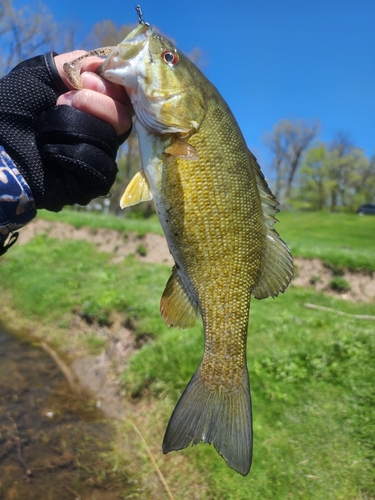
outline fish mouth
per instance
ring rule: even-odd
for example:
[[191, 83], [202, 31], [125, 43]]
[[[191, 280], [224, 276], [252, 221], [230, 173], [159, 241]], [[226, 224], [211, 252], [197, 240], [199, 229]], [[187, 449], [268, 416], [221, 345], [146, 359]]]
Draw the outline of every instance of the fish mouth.
[[[113, 65], [113, 61], [117, 61], [119, 54], [117, 47], [116, 48], [103, 62], [97, 69], [96, 72], [98, 75], [102, 75]], [[123, 60], [123, 64], [127, 63]]]
[[[144, 53], [145, 50], [148, 50], [148, 38], [152, 32], [151, 28], [145, 25], [140, 25], [130, 33], [103, 62], [100, 66], [97, 71], [98, 74], [115, 83], [121, 84], [127, 87], [133, 87], [133, 85], [129, 79], [129, 74], [134, 73], [134, 77], [136, 76], [134, 70], [133, 70]], [[127, 85], [124, 85], [124, 79], [125, 75], [127, 75]], [[137, 83], [134, 79], [134, 85]]]

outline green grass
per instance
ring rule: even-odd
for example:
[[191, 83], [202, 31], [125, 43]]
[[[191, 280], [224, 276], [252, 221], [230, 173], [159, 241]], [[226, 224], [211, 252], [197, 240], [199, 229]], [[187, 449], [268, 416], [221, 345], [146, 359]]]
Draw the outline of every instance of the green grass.
[[[179, 491], [178, 486], [186, 471], [173, 463], [180, 454], [185, 457], [194, 473], [191, 479], [191, 489], [199, 480], [207, 486], [194, 498], [246, 500], [289, 499], [369, 499], [375, 497], [375, 325], [373, 321], [363, 321], [305, 308], [306, 302], [338, 309], [353, 314], [375, 315], [375, 304], [358, 304], [333, 299], [311, 291], [290, 287], [287, 293], [273, 300], [252, 301], [248, 343], [248, 363], [251, 381], [254, 419], [254, 463], [249, 476], [243, 478], [227, 467], [211, 446], [200, 445], [172, 454], [172, 458], [164, 458], [158, 446], [157, 457], [158, 464], [168, 470], [177, 498], [193, 498], [189, 490]], [[14, 246], [0, 261], [0, 281], [19, 313], [48, 326], [54, 341], [63, 348], [75, 349], [75, 340], [68, 336], [70, 314], [73, 310], [97, 323], [109, 324], [113, 310], [120, 311], [139, 337], [147, 336], [153, 339], [133, 355], [122, 379], [123, 388], [131, 396], [155, 402], [157, 414], [152, 417], [161, 423], [161, 430], [151, 438], [160, 444], [165, 426], [177, 400], [199, 363], [203, 350], [203, 333], [201, 324], [187, 331], [168, 329], [159, 316], [159, 300], [170, 273], [168, 266], [139, 263], [133, 256], [117, 266], [110, 263], [110, 255], [96, 252], [90, 242], [61, 241], [39, 236], [27, 244]], [[338, 236], [330, 227], [326, 228], [326, 240], [320, 230], [319, 218], [303, 214], [304, 226], [320, 234], [322, 247], [328, 240], [333, 247]], [[298, 231], [290, 213], [278, 228], [285, 239], [298, 239]], [[85, 338], [87, 353], [97, 353], [104, 345], [103, 339], [93, 334]], [[353, 248], [366, 248], [368, 241], [360, 245], [359, 229], [351, 244]], [[349, 219], [364, 222], [369, 229], [370, 218]], [[344, 235], [346, 225], [341, 228]]]
[[344, 292], [349, 291], [351, 287], [349, 282], [343, 278], [339, 276], [334, 276], [330, 281], [329, 286], [331, 289], [340, 292]]
[[281, 224], [276, 224], [275, 228], [290, 247], [293, 255], [308, 258], [318, 258], [327, 264], [335, 268], [345, 268], [354, 270], [375, 271], [375, 216], [360, 217], [354, 214], [342, 214], [319, 212], [282, 212], [276, 215]]
[[[318, 258], [334, 269], [344, 268], [371, 272], [375, 271], [375, 216], [360, 217], [354, 214], [343, 214], [319, 212], [280, 212], [277, 217], [281, 223], [276, 224], [275, 228], [290, 247], [293, 255], [308, 258]], [[159, 221], [155, 215], [147, 219], [139, 217], [135, 219], [134, 214], [122, 217], [106, 216], [67, 209], [57, 214], [41, 210], [38, 216], [51, 221], [62, 221], [67, 222], [77, 227], [87, 226], [95, 229], [100, 227], [127, 232], [133, 231], [141, 236], [148, 232], [163, 234]]]
[[86, 226], [93, 229], [102, 228], [110, 229], [125, 232], [136, 232], [140, 237], [147, 233], [163, 234], [159, 221], [156, 215], [146, 218], [140, 216], [136, 217], [134, 213], [126, 214], [122, 217], [117, 217], [110, 215], [105, 215], [98, 213], [93, 213], [81, 211], [75, 211], [71, 209], [64, 209], [62, 212], [55, 213], [44, 210], [38, 210], [38, 217], [50, 221], [59, 221], [68, 223], [77, 228]]
[[[215, 492], [210, 498], [248, 499], [250, 490], [252, 499], [285, 499], [291, 497], [301, 499], [373, 498], [375, 490], [375, 391], [373, 387], [375, 347], [374, 323], [350, 319], [318, 311], [313, 313], [304, 307], [305, 301], [353, 312], [375, 314], [375, 305], [360, 306], [330, 299], [320, 294], [292, 288], [287, 294], [274, 300], [253, 301], [248, 343], [248, 362], [252, 389], [254, 424], [254, 462], [250, 475], [244, 479], [231, 472], [211, 448], [203, 445], [181, 452], [194, 458]], [[200, 361], [203, 347], [203, 332], [199, 327], [189, 331], [167, 330], [156, 341], [136, 353], [124, 375], [124, 386], [133, 396], [140, 397], [143, 391], [155, 398], [167, 398], [170, 412]]]
[[15, 306], [26, 315], [46, 323], [54, 322], [73, 310], [89, 322], [97, 322], [100, 326], [110, 323], [110, 312], [116, 310], [124, 312], [135, 328], [141, 335], [156, 332], [160, 329], [161, 319], [156, 326], [150, 318], [156, 315], [151, 312], [158, 308], [159, 296], [171, 270], [166, 266], [155, 266], [137, 262], [133, 257], [129, 257], [120, 265], [110, 265], [110, 254], [96, 252], [94, 247], [88, 242], [52, 239], [40, 234], [28, 244], [15, 246], [0, 262], [0, 278], [3, 288], [13, 292]]

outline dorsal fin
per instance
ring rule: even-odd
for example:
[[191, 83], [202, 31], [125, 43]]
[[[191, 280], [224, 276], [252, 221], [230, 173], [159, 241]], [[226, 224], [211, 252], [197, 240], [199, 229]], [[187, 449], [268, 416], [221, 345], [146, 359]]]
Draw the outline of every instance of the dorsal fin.
[[270, 296], [274, 297], [285, 290], [293, 277], [293, 263], [289, 248], [272, 226], [277, 222], [275, 216], [279, 210], [278, 208], [279, 204], [275, 197], [269, 188], [265, 179], [255, 158], [249, 150], [251, 164], [254, 172], [260, 198], [263, 215], [264, 235], [263, 249], [259, 271], [255, 284], [251, 292], [254, 297], [260, 299]]

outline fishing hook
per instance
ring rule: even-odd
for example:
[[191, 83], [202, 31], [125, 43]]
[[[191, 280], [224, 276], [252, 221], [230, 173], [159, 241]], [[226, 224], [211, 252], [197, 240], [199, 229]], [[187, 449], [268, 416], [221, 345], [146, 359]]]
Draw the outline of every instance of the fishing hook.
[[142, 24], [146, 26], [150, 26], [149, 23], [145, 22], [143, 19], [143, 15], [142, 10], [140, 5], [137, 5], [136, 7], [136, 11], [138, 16], [138, 20], [139, 24]]

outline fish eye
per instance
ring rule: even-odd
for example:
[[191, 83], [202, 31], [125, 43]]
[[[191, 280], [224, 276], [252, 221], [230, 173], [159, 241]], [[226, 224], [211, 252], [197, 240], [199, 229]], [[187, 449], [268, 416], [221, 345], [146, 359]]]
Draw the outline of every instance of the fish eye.
[[171, 66], [173, 66], [177, 64], [179, 60], [179, 57], [177, 53], [169, 51], [166, 51], [162, 53], [162, 58], [164, 61], [166, 63]]

